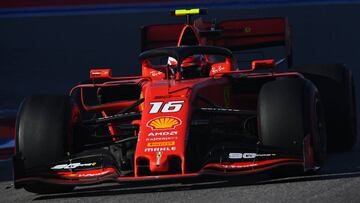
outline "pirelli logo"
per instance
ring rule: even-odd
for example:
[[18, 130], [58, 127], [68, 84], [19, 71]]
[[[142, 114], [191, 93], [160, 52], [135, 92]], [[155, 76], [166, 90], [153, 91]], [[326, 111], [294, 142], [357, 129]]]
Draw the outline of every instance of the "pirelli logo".
[[175, 145], [175, 141], [169, 141], [167, 142], [153, 142], [147, 143], [147, 147], [160, 147], [169, 146], [173, 146]]

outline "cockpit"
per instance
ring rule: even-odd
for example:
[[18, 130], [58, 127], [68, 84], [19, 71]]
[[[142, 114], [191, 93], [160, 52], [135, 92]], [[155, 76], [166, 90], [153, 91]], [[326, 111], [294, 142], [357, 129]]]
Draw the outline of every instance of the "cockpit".
[[176, 79], [178, 80], [208, 77], [212, 76], [218, 73], [230, 71], [233, 69], [233, 57], [231, 51], [225, 48], [209, 46], [182, 46], [178, 47], [168, 47], [150, 50], [144, 52], [139, 56], [142, 64], [142, 76], [146, 77], [150, 77], [154, 79]]

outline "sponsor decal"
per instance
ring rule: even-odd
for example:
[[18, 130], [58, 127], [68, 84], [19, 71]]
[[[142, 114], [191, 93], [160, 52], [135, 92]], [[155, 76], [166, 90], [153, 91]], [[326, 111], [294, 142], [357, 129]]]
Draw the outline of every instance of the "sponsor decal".
[[245, 33], [249, 33], [252, 32], [252, 28], [250, 27], [245, 27], [244, 30]]
[[152, 132], [147, 135], [149, 136], [173, 136], [178, 134], [178, 132], [176, 131], [171, 131], [167, 132]]
[[160, 161], [162, 156], [162, 152], [160, 151], [156, 153], [156, 166], [160, 166]]
[[96, 165], [96, 162], [92, 162], [94, 163], [77, 163], [63, 164], [57, 165], [51, 168], [51, 169], [55, 170], [68, 169], [74, 169], [80, 167], [91, 167]]
[[221, 66], [217, 66], [219, 67], [214, 68], [216, 67], [212, 67], [211, 71], [213, 72], [211, 73], [217, 73], [222, 71], [225, 70], [225, 67]]
[[91, 173], [79, 174], [78, 177], [88, 177], [101, 176], [109, 173], [109, 171], [101, 171], [103, 172]]
[[103, 169], [87, 170], [83, 170], [75, 172], [70, 171], [62, 172], [57, 172], [57, 174], [63, 176], [73, 178], [83, 178], [92, 177], [101, 176], [112, 173], [115, 173], [115, 169], [111, 168], [101, 168]]
[[179, 138], [175, 137], [152, 137], [150, 138], [146, 138], [146, 141], [163, 141], [176, 140]]
[[147, 143], [147, 147], [158, 147], [169, 146], [173, 146], [175, 145], [175, 141], [171, 141], [169, 142], [153, 142]]
[[265, 154], [249, 153], [229, 153], [229, 159], [253, 159], [257, 157], [269, 157], [276, 156], [276, 154]]
[[160, 76], [162, 73], [163, 72], [157, 71], [150, 71], [150, 75], [153, 77]]
[[176, 147], [158, 147], [154, 148], [145, 148], [144, 151], [147, 152], [157, 152], [172, 151], [176, 151]]
[[147, 127], [149, 127], [153, 130], [173, 129], [177, 126], [181, 124], [182, 123], [180, 119], [175, 117], [158, 117], [151, 120], [147, 123]]

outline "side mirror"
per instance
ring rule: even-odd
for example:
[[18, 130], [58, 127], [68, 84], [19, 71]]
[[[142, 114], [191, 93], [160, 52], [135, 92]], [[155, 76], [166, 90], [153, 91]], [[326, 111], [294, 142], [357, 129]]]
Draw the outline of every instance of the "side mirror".
[[255, 70], [261, 70], [274, 69], [276, 66], [275, 60], [273, 59], [269, 59], [267, 60], [256, 60], [252, 61], [252, 68], [253, 72]]
[[91, 70], [90, 71], [90, 79], [110, 79], [112, 76], [112, 70], [110, 69], [93, 69]]

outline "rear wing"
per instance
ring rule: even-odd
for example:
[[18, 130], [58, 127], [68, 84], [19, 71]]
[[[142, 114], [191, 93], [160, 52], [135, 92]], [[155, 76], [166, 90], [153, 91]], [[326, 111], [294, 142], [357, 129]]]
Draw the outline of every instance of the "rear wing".
[[[290, 30], [287, 19], [278, 17], [280, 18], [247, 19], [243, 20], [229, 20], [218, 23], [205, 22], [201, 20], [201, 18], [194, 21], [192, 26], [196, 36], [198, 37], [199, 45], [208, 45], [224, 47], [234, 51], [263, 48], [277, 46], [286, 46], [286, 54], [289, 65], [292, 62], [291, 57], [292, 59], [290, 36]], [[162, 25], [152, 25], [143, 27], [141, 31], [142, 39], [141, 38], [142, 51], [150, 49], [171, 46], [177, 46], [182, 30], [186, 24], [166, 24]]]
[[141, 28], [141, 52], [151, 49], [164, 47], [177, 46], [178, 41], [183, 28], [183, 27], [187, 26], [184, 24], [163, 24], [159, 25], [153, 25], [145, 26]]
[[234, 20], [224, 21], [219, 23], [218, 27], [221, 31], [221, 35], [217, 38], [211, 39], [211, 37], [208, 39], [218, 46], [223, 46], [232, 50], [240, 50], [247, 49], [260, 48], [274, 46], [286, 46], [288, 42], [289, 38], [288, 28], [287, 24], [287, 20], [283, 18], [271, 18], [269, 19], [262, 19], [240, 20]]

